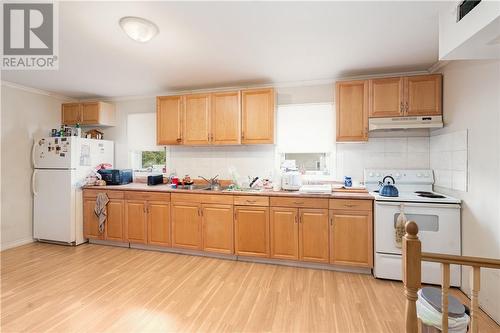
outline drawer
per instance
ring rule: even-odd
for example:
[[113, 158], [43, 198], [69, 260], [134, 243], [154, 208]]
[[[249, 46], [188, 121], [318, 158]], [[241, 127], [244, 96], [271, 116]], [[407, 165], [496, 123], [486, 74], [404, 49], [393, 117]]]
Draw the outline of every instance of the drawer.
[[124, 197], [124, 191], [106, 190], [88, 189], [84, 189], [83, 192], [83, 197], [90, 198], [96, 198], [98, 193], [106, 193], [109, 199], [123, 199]]
[[265, 196], [234, 196], [234, 205], [253, 206], [269, 206], [269, 197]]
[[276, 207], [283, 207], [304, 208], [328, 208], [328, 199], [320, 198], [311, 198], [289, 197], [270, 197], [270, 205]]
[[330, 199], [329, 207], [330, 209], [343, 210], [364, 210], [371, 211], [372, 209], [372, 200], [352, 199]]
[[155, 201], [160, 201], [169, 202], [170, 200], [170, 193], [150, 192], [128, 191], [125, 194], [125, 198], [129, 200], [134, 200]]
[[201, 194], [195, 193], [196, 194], [182, 193], [171, 193], [171, 201], [174, 202], [198, 203], [203, 203], [224, 204], [228, 204], [233, 205], [233, 199], [232, 195]]

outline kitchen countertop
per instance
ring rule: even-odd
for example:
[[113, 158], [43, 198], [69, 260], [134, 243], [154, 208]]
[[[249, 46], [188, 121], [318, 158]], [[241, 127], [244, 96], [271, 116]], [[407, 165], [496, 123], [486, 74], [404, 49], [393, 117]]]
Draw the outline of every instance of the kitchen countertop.
[[90, 186], [85, 186], [84, 189], [110, 190], [125, 191], [141, 191], [158, 192], [181, 193], [215, 194], [220, 195], [253, 195], [270, 196], [299, 197], [345, 199], [358, 199], [373, 200], [374, 198], [371, 194], [367, 193], [353, 192], [354, 193], [344, 192], [334, 192], [327, 194], [302, 193], [297, 191], [273, 191], [269, 190], [259, 191], [232, 191], [226, 190], [220, 191], [198, 190], [172, 189], [169, 185], [165, 184], [160, 185], [150, 186], [144, 183], [132, 183], [124, 185]]

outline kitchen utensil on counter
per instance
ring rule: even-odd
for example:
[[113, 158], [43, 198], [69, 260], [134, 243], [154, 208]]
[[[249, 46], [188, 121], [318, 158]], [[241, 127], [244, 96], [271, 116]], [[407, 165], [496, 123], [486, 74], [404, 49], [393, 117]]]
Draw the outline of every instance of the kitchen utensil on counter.
[[349, 176], [345, 176], [344, 179], [344, 186], [347, 187], [352, 187], [352, 178]]
[[290, 169], [286, 169], [288, 170], [285, 170], [282, 176], [282, 189], [291, 191], [295, 191], [299, 190], [302, 185], [302, 176], [300, 172], [296, 169], [294, 170]]
[[391, 176], [385, 176], [382, 181], [381, 186], [382, 184], [381, 190], [380, 188], [379, 193], [381, 196], [390, 197], [397, 197], [399, 196], [399, 192], [395, 185], [395, 181], [393, 177]]

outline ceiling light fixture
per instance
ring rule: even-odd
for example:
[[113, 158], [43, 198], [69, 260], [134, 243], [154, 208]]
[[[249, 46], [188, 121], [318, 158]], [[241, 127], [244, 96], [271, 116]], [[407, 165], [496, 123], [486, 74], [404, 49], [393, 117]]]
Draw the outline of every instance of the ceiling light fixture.
[[132, 39], [139, 42], [147, 42], [157, 35], [159, 31], [158, 27], [152, 22], [146, 19], [138, 17], [126, 16], [128, 17], [122, 17], [119, 21], [119, 23], [124, 32]]

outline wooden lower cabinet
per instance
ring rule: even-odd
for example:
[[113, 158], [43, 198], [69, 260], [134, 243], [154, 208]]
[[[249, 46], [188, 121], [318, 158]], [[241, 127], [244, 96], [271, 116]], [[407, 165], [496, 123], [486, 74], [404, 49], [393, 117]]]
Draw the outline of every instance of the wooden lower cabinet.
[[201, 204], [195, 203], [182, 203], [176, 202], [172, 204], [171, 220], [172, 226], [172, 246], [178, 248], [182, 248], [200, 250], [202, 246], [201, 235]]
[[328, 233], [329, 229], [328, 224], [328, 209], [299, 209], [299, 259], [302, 261], [306, 261], [322, 263], [329, 263], [329, 237]]
[[94, 214], [95, 202], [95, 197], [93, 198], [84, 198], [83, 203], [83, 210], [84, 232], [84, 237], [91, 239], [104, 239], [105, 235], [105, 232], [100, 233], [98, 227], [99, 222], [98, 217]]
[[297, 260], [299, 257], [298, 244], [299, 240], [298, 211], [296, 208], [272, 207], [270, 211], [270, 240], [271, 238], [270, 252], [271, 258], [285, 259], [292, 260]]
[[235, 230], [234, 234], [235, 246], [235, 254], [243, 256], [265, 257], [269, 257], [270, 253], [269, 244], [269, 207], [236, 206], [234, 207], [235, 213]]
[[107, 218], [105, 226], [105, 239], [115, 241], [123, 241], [125, 236], [124, 227], [124, 200], [118, 200], [110, 199], [107, 206]]
[[148, 202], [147, 210], [148, 214], [147, 219], [147, 240], [148, 244], [160, 246], [171, 246], [170, 237], [170, 203], [167, 202], [155, 201]]
[[228, 254], [234, 254], [233, 233], [233, 205], [202, 204], [202, 250], [204, 251]]
[[131, 243], [138, 243], [147, 244], [147, 202], [138, 200], [127, 200], [125, 207], [125, 211], [126, 239]]
[[330, 263], [333, 264], [372, 268], [373, 266], [373, 233], [372, 210], [366, 210], [354, 211], [350, 210], [330, 210]]

